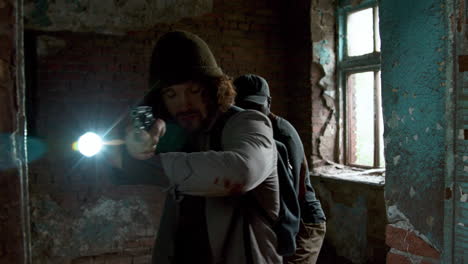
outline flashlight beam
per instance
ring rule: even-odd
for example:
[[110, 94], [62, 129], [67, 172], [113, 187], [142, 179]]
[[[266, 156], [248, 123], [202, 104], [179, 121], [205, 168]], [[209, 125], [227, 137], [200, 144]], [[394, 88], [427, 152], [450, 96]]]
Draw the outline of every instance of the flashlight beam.
[[125, 141], [121, 139], [113, 139], [115, 140], [111, 140], [103, 142], [104, 145], [117, 146], [124, 145], [125, 143]]

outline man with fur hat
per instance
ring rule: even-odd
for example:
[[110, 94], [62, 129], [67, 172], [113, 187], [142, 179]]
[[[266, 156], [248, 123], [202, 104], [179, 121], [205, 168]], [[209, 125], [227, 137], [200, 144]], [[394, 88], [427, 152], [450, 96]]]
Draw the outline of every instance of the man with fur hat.
[[254, 74], [247, 74], [239, 77], [234, 81], [237, 93], [236, 100], [236, 105], [246, 109], [252, 109], [260, 111], [269, 117], [273, 127], [274, 134], [274, 138], [285, 145], [292, 168], [292, 173], [294, 177], [299, 183], [298, 198], [300, 206], [301, 219], [299, 227], [299, 232], [296, 236], [296, 243], [297, 247], [294, 255], [285, 257], [284, 264], [315, 264], [317, 260], [326, 232], [326, 219], [319, 200], [316, 198], [314, 190], [310, 182], [307, 161], [305, 157], [303, 145], [299, 136], [295, 128], [285, 119], [274, 114], [270, 110], [271, 104], [271, 100], [269, 88], [267, 81], [263, 78]]
[[[255, 209], [246, 207], [244, 201], [246, 193], [258, 202], [272, 218], [276, 218], [279, 211], [279, 190], [276, 166], [277, 154], [270, 120], [258, 111], [238, 111], [226, 118], [227, 113], [232, 110], [235, 93], [231, 80], [222, 71], [206, 43], [196, 35], [182, 31], [168, 32], [160, 38], [153, 50], [150, 69], [150, 86], [152, 90], [145, 98], [145, 103], [153, 107], [154, 114], [158, 118], [154, 126], [147, 132], [129, 128], [126, 137], [126, 151], [122, 150], [120, 158], [114, 163], [122, 172], [116, 180], [122, 184], [154, 184], [167, 189], [167, 197], [154, 249], [152, 262], [157, 264], [174, 263], [181, 264], [188, 263], [237, 264], [241, 263], [264, 264], [282, 263], [282, 258], [275, 252], [276, 236], [269, 225]], [[158, 144], [164, 140], [164, 126], [167, 122], [180, 126], [189, 136], [182, 152], [155, 153]]]

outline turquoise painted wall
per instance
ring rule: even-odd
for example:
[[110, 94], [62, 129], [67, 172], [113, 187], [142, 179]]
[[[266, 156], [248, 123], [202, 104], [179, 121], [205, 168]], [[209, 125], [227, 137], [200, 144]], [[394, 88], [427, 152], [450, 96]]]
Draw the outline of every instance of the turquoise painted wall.
[[[327, 230], [325, 244], [322, 250], [321, 256], [318, 260], [318, 263], [349, 263], [335, 257], [334, 254], [345, 259], [351, 263], [358, 264], [385, 263], [385, 260], [388, 248], [385, 244], [385, 228], [387, 223], [382, 186], [374, 186], [366, 184], [333, 179], [328, 179], [324, 177], [312, 177], [312, 183], [320, 200], [327, 218]], [[329, 249], [333, 247], [333, 251]]]
[[445, 143], [447, 124], [445, 120], [445, 103], [447, 91], [445, 76], [445, 69], [448, 62], [446, 57], [447, 47], [447, 28], [445, 18], [444, 0], [381, 0], [380, 5], [380, 20], [382, 68], [382, 95], [383, 99], [385, 151], [387, 168], [385, 192], [386, 206], [395, 206], [401, 213], [400, 221], [424, 236], [439, 250], [443, 248], [443, 227], [444, 211], [443, 206], [444, 170], [446, 154]]

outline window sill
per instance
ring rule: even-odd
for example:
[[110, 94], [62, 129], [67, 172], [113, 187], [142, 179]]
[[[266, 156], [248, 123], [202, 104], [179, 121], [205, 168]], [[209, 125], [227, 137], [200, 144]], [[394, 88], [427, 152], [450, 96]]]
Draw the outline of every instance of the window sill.
[[311, 176], [316, 177], [322, 177], [320, 178], [339, 180], [358, 183], [366, 184], [376, 186], [385, 186], [385, 169], [364, 169], [337, 164], [332, 165], [326, 165], [315, 168], [311, 171]]

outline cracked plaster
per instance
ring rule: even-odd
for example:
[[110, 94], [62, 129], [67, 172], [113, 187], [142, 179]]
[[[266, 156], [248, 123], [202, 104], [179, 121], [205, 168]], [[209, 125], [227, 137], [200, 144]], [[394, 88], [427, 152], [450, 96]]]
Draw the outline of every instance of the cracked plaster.
[[142, 0], [101, 0], [97, 1], [89, 0], [58, 0], [54, 1], [48, 0], [28, 0], [24, 2], [25, 26], [28, 29], [47, 31], [59, 31], [90, 32], [121, 35], [129, 31], [151, 29], [155, 24], [162, 23], [170, 23], [175, 22], [185, 17], [193, 17], [202, 15], [208, 13], [212, 10], [213, 0], [158, 0], [154, 1]]
[[132, 239], [136, 236], [153, 237], [156, 231], [151, 219], [150, 211], [144, 201], [137, 198], [132, 198], [124, 200], [114, 200], [103, 196], [93, 204], [81, 206], [79, 215], [75, 215], [55, 202], [49, 195], [32, 196], [31, 202], [32, 206], [32, 229], [33, 241], [32, 248], [34, 257], [38, 259], [48, 256], [59, 257], [72, 257], [92, 255], [101, 252], [110, 252], [122, 250], [124, 242]]
[[[387, 217], [389, 224], [393, 225], [394, 226], [408, 231], [413, 233], [420, 238], [429, 245], [433, 247], [440, 252], [440, 249], [430, 241], [428, 237], [427, 237], [422, 233], [416, 229], [405, 214], [399, 210], [398, 206], [394, 205], [390, 205], [392, 206], [387, 206]], [[430, 217], [427, 217], [427, 221], [433, 223], [434, 219], [432, 216], [428, 216]]]

